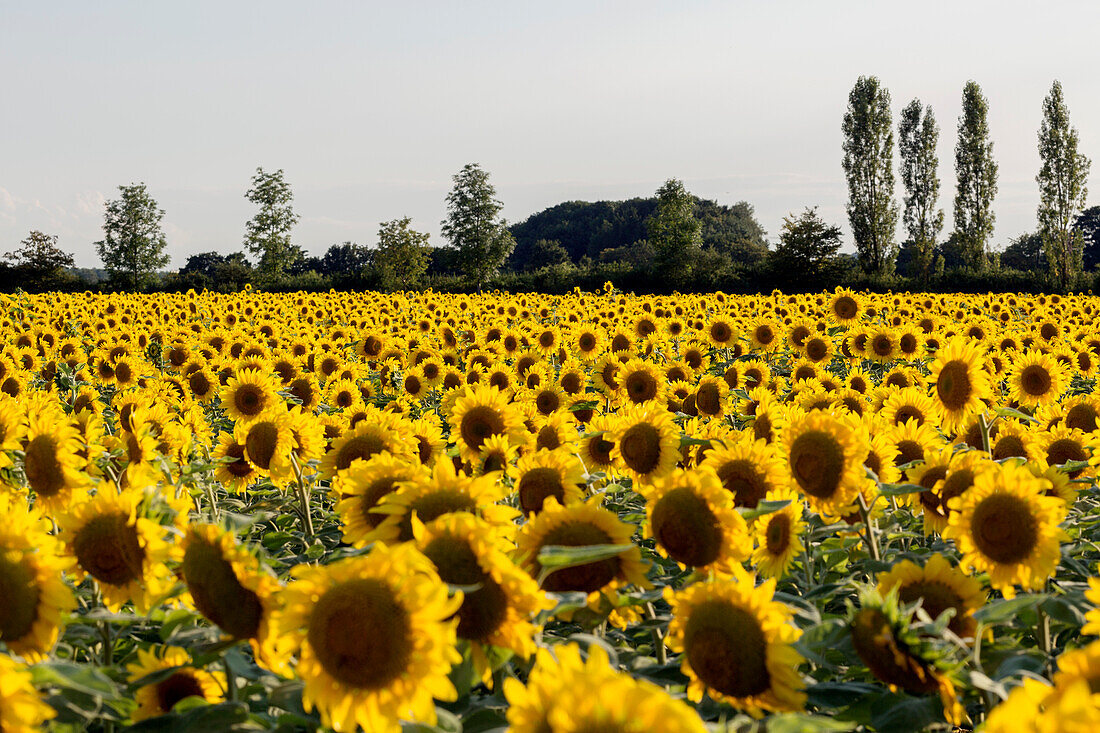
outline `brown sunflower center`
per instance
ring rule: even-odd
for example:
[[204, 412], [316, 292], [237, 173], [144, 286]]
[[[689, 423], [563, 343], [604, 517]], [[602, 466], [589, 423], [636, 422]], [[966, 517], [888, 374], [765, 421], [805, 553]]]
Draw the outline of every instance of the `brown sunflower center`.
[[834, 313], [839, 320], [849, 320], [855, 318], [858, 312], [858, 305], [852, 297], [848, 296], [842, 296], [837, 298], [833, 305], [833, 309]]
[[279, 434], [279, 429], [273, 422], [265, 420], [256, 424], [250, 428], [245, 440], [245, 448], [249, 459], [262, 470], [268, 470], [275, 456]]
[[258, 385], [252, 384], [243, 384], [235, 392], [233, 396], [234, 407], [242, 414], [246, 416], [255, 416], [262, 412], [267, 403], [266, 394]]
[[1010, 434], [1006, 434], [997, 439], [992, 451], [992, 456], [994, 460], [1001, 460], [1011, 457], [1027, 457], [1027, 451], [1022, 439], [1019, 435]]
[[25, 460], [24, 467], [27, 480], [31, 488], [39, 495], [45, 497], [54, 497], [65, 487], [65, 479], [62, 465], [58, 458], [58, 446], [56, 441], [52, 436], [43, 434], [37, 436], [28, 442], [25, 451]]
[[722, 413], [721, 394], [719, 387], [714, 383], [708, 381], [699, 387], [695, 395], [695, 403], [698, 410], [705, 415], [718, 415]]
[[981, 501], [974, 511], [971, 521], [971, 529], [973, 540], [979, 551], [997, 563], [1010, 564], [1022, 561], [1028, 557], [1037, 544], [1039, 536], [1038, 522], [1025, 499], [1010, 494], [996, 493]]
[[462, 605], [457, 613], [459, 620], [457, 633], [460, 638], [482, 640], [497, 630], [506, 619], [509, 600], [503, 588], [486, 573], [466, 540], [448, 535], [443, 535], [432, 540], [424, 549], [424, 553], [436, 566], [442, 580], [449, 584], [461, 586], [481, 586], [474, 589], [465, 590]]
[[224, 558], [220, 548], [201, 539], [190, 543], [185, 552], [181, 568], [183, 578], [199, 612], [231, 636], [240, 639], [257, 637], [263, 614], [263, 608], [258, 595], [241, 584], [230, 562]]
[[590, 460], [598, 466], [607, 466], [611, 464], [611, 452], [614, 446], [611, 442], [606, 440], [602, 435], [597, 435], [588, 440], [586, 444], [587, 448], [587, 454]]
[[806, 354], [807, 358], [814, 362], [818, 362], [824, 359], [828, 353], [828, 347], [825, 341], [819, 338], [812, 338], [806, 345]]
[[730, 697], [743, 698], [764, 694], [770, 688], [771, 680], [767, 665], [767, 640], [758, 620], [751, 612], [723, 601], [709, 601], [693, 609], [686, 624], [684, 640], [685, 656], [696, 676], [708, 687]]
[[1086, 403], [1078, 403], [1068, 410], [1065, 417], [1065, 423], [1067, 427], [1079, 429], [1085, 432], [1092, 432], [1096, 430], [1098, 426], [1097, 419], [1098, 416], [1096, 410], [1090, 405]]
[[656, 470], [660, 463], [661, 453], [660, 434], [657, 428], [645, 422], [641, 422], [630, 427], [622, 436], [619, 447], [624, 461], [629, 468], [639, 474], [644, 476]]
[[[543, 583], [543, 588], [550, 592], [561, 592], [576, 591], [591, 593], [602, 588], [616, 578], [620, 568], [620, 560], [617, 556], [576, 566], [559, 569], [551, 573]], [[587, 522], [572, 521], [563, 523], [547, 532], [542, 541], [542, 546], [563, 546], [578, 547], [611, 544], [613, 539], [603, 529]]]
[[22, 638], [32, 631], [34, 623], [38, 616], [38, 606], [40, 591], [31, 568], [25, 562], [9, 557], [16, 553], [0, 552], [0, 598], [4, 599], [0, 606], [0, 641], [11, 642]]
[[881, 357], [891, 356], [893, 350], [893, 343], [889, 336], [881, 335], [876, 335], [871, 342], [871, 348], [874, 353]]
[[791, 446], [789, 458], [792, 474], [803, 491], [809, 495], [818, 498], [828, 498], [833, 496], [840, 487], [845, 467], [844, 450], [833, 435], [823, 431], [812, 430], [804, 433], [796, 438]]
[[[1085, 461], [1088, 457], [1083, 448], [1078, 441], [1071, 438], [1061, 438], [1052, 442], [1047, 449], [1047, 460], [1050, 465], [1061, 465], [1071, 461]], [[1072, 479], [1082, 471], [1079, 468], [1078, 471], [1070, 474]]]
[[658, 391], [658, 384], [651, 373], [644, 369], [638, 369], [626, 375], [622, 382], [629, 400], [635, 404], [640, 404], [656, 398]]
[[925, 423], [925, 417], [922, 411], [914, 405], [903, 405], [895, 412], [894, 424], [899, 425], [903, 424], [906, 420], [914, 420], [917, 425]]
[[561, 377], [560, 385], [565, 392], [570, 395], [577, 394], [582, 388], [581, 376], [575, 372], [570, 372]]
[[1051, 376], [1047, 369], [1041, 365], [1035, 364], [1026, 367], [1022, 370], [1019, 376], [1019, 382], [1022, 389], [1029, 395], [1035, 397], [1042, 396], [1046, 394], [1050, 391], [1052, 384]]
[[550, 424], [545, 424], [539, 431], [536, 438], [536, 449], [540, 449], [553, 450], [561, 446], [561, 440], [556, 429]]
[[734, 495], [735, 505], [744, 507], [755, 508], [764, 497], [768, 489], [768, 485], [764, 477], [755, 467], [754, 463], [746, 459], [736, 459], [725, 462], [717, 468], [716, 472], [724, 487]]
[[145, 552], [141, 546], [135, 525], [131, 524], [128, 515], [121, 513], [111, 513], [94, 517], [78, 530], [73, 541], [74, 552], [82, 569], [98, 581], [107, 585], [120, 586], [142, 578]]
[[157, 683], [155, 687], [158, 709], [163, 712], [168, 712], [179, 702], [189, 697], [205, 697], [201, 684], [194, 674], [188, 671], [181, 670], [174, 673], [166, 679]]
[[544, 415], [549, 415], [558, 410], [561, 405], [561, 400], [557, 393], [552, 390], [543, 390], [536, 395], [535, 403], [537, 410]]
[[775, 556], [782, 554], [790, 547], [791, 531], [791, 520], [788, 514], [782, 511], [773, 514], [768, 522], [765, 534], [765, 548], [768, 554]]
[[722, 544], [722, 534], [719, 521], [705, 500], [686, 487], [674, 489], [663, 496], [654, 506], [651, 519], [651, 532], [672, 559], [691, 567], [703, 567], [718, 559]]
[[376, 579], [352, 579], [330, 588], [319, 598], [309, 616], [307, 637], [311, 648], [324, 670], [340, 684], [359, 689], [379, 689], [385, 687], [402, 675], [408, 667], [414, 644], [408, 611], [399, 602], [393, 590], [383, 581]]
[[237, 478], [243, 478], [252, 473], [254, 469], [244, 458], [245, 452], [245, 446], [236, 443], [232, 443], [226, 450], [226, 457], [234, 460], [225, 464], [225, 469], [233, 476]]
[[710, 331], [710, 335], [713, 341], [723, 344], [729, 341], [732, 337], [732, 330], [728, 324], [722, 321], [711, 324]]
[[301, 377], [293, 380], [289, 386], [287, 391], [305, 405], [310, 405], [314, 397], [314, 391], [309, 379], [305, 377]]
[[597, 344], [597, 338], [594, 334], [587, 332], [580, 334], [577, 343], [581, 351], [588, 352], [593, 350]]
[[426, 524], [439, 517], [447, 514], [459, 512], [476, 513], [477, 503], [473, 498], [466, 494], [455, 490], [439, 489], [415, 498], [409, 505], [407, 512], [403, 515], [399, 524], [400, 530], [399, 542], [411, 541], [413, 537], [411, 520], [414, 512], [420, 521]]
[[206, 374], [202, 371], [198, 371], [191, 374], [188, 378], [188, 385], [194, 395], [203, 397], [209, 394], [213, 386]]
[[517, 490], [521, 509], [528, 515], [541, 511], [546, 498], [553, 496], [560, 503], [564, 503], [565, 491], [559, 471], [551, 467], [536, 467], [523, 474], [518, 483]]
[[487, 438], [496, 434], [502, 434], [505, 429], [504, 419], [493, 407], [486, 405], [477, 405], [469, 410], [462, 416], [459, 427], [460, 434], [464, 442], [471, 450], [478, 450]]
[[343, 470], [349, 467], [354, 460], [359, 459], [365, 460], [386, 449], [382, 439], [377, 435], [369, 433], [365, 433], [349, 438], [339, 450], [336, 457], [335, 465], [338, 470]]
[[949, 623], [949, 628], [962, 638], [973, 635], [973, 620], [964, 614], [965, 610], [963, 600], [956, 591], [945, 583], [925, 580], [919, 580], [901, 585], [897, 596], [902, 603], [908, 605], [920, 600], [924, 609], [932, 619], [936, 619], [946, 610], [955, 608], [956, 614]]
[[851, 624], [851, 637], [857, 653], [870, 670], [879, 680], [916, 694], [926, 694], [937, 690], [937, 682], [924, 663], [910, 654], [904, 643], [896, 639], [889, 621], [883, 612], [876, 608], [864, 608], [857, 613]]

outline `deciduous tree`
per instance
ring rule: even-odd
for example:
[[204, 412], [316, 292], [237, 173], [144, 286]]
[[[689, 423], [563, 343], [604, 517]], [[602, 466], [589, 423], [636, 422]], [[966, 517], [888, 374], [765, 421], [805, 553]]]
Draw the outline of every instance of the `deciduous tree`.
[[410, 290], [419, 287], [430, 262], [429, 235], [410, 228], [411, 218], [405, 217], [382, 223], [379, 229], [379, 242], [374, 261], [384, 288], [391, 290]]
[[467, 164], [453, 179], [454, 187], [447, 197], [448, 216], [442, 223], [442, 233], [456, 252], [460, 269], [469, 280], [480, 289], [490, 277], [496, 274], [515, 246], [515, 241], [504, 220], [498, 217], [503, 205], [496, 198], [496, 190], [489, 181], [489, 174], [477, 164]]
[[144, 183], [119, 186], [120, 195], [118, 199], [108, 201], [105, 206], [104, 239], [96, 243], [97, 251], [113, 283], [120, 289], [140, 289], [150, 284], [157, 270], [167, 265], [170, 259], [165, 250], [168, 243], [160, 225], [165, 213], [149, 194]]
[[657, 209], [647, 222], [648, 240], [654, 251], [654, 267], [656, 272], [674, 286], [684, 283], [690, 276], [702, 246], [701, 224], [695, 215], [695, 198], [686, 191], [682, 182], [676, 179], [670, 179], [657, 190]]
[[843, 166], [847, 179], [849, 194], [847, 210], [862, 270], [870, 274], [887, 275], [893, 270], [897, 249], [894, 239], [899, 211], [894, 197], [893, 136], [889, 94], [876, 77], [861, 77], [850, 92], [848, 109], [843, 120]]
[[269, 173], [259, 166], [251, 181], [251, 186], [244, 196], [251, 202], [259, 206], [259, 210], [246, 225], [244, 244], [248, 251], [259, 258], [258, 269], [264, 280], [273, 280], [285, 276], [300, 256], [291, 241], [291, 230], [300, 218], [293, 210], [293, 194], [282, 169]]

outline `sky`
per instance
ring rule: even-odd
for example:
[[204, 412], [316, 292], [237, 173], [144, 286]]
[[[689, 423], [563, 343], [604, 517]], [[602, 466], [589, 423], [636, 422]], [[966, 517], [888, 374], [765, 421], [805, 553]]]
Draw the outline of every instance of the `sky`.
[[[81, 267], [97, 266], [94, 242], [102, 237], [103, 205], [124, 184], [143, 181], [166, 212], [163, 222], [174, 268], [198, 251], [238, 252], [253, 206], [243, 197], [255, 168], [284, 169], [301, 216], [293, 241], [315, 255], [344, 240], [373, 246], [380, 222], [408, 215], [436, 246], [452, 176], [471, 161], [489, 170], [506, 218], [514, 222], [562, 201], [648, 197], [668, 178], [680, 178], [693, 194], [727, 204], [748, 200], [774, 243], [785, 215], [811, 205], [850, 236], [844, 207], [847, 194], [841, 163], [841, 123], [850, 89], [860, 75], [876, 75], [891, 92], [894, 117], [914, 96], [932, 107], [940, 124], [941, 201], [950, 231], [955, 135], [965, 81], [977, 80], [989, 100], [989, 123], [1000, 173], [994, 246], [1035, 227], [1037, 147], [1042, 102], [1055, 78], [1061, 81], [1083, 154], [1100, 161], [1100, 89], [1095, 42], [1100, 2], [898, 2], [890, 1], [558, 2], [311, 2], [0, 0], [0, 252], [14, 250], [32, 228], [55, 234]], [[1090, 175], [1090, 204], [1100, 204], [1100, 162]]]

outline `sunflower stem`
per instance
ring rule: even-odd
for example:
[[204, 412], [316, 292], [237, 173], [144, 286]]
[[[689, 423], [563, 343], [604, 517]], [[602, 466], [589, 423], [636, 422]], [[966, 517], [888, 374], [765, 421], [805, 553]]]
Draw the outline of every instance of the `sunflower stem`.
[[987, 420], [984, 412], [979, 415], [980, 435], [982, 443], [982, 448], [987, 454], [992, 455], [991, 446], [991, 441], [989, 432], [991, 424]]
[[1037, 626], [1036, 633], [1040, 647], [1045, 657], [1044, 664], [1048, 677], [1053, 675], [1052, 644], [1050, 622], [1049, 615], [1044, 611], [1041, 605], [1037, 607]]
[[860, 492], [858, 499], [859, 512], [863, 523], [865, 527], [865, 537], [867, 541], [868, 550], [872, 559], [876, 561], [881, 561], [881, 556], [874, 526], [870, 517], [870, 507]]
[[211, 515], [215, 523], [220, 522], [220, 512], [214, 495], [213, 486], [209, 481], [203, 481], [204, 486], [203, 486], [205, 495], [210, 506]]
[[227, 701], [232, 702], [236, 701], [237, 696], [236, 681], [232, 668], [227, 657], [223, 657], [223, 662], [226, 678], [226, 697]]
[[102, 666], [109, 667], [113, 664], [113, 646], [110, 627], [107, 621], [99, 621], [99, 629], [102, 640], [103, 646], [101, 658]]
[[[654, 625], [651, 630], [656, 658], [659, 665], [663, 665], [667, 664], [667, 652], [664, 640], [664, 636], [659, 626]], [[647, 603], [645, 607], [646, 609], [646, 614], [650, 620], [655, 622], [657, 619], [656, 611], [652, 603]]]
[[314, 527], [310, 508], [309, 495], [309, 491], [305, 483], [301, 469], [293, 450], [290, 454], [291, 460], [297, 480], [296, 484], [303, 522], [303, 529], [307, 539], [311, 540], [314, 536]]

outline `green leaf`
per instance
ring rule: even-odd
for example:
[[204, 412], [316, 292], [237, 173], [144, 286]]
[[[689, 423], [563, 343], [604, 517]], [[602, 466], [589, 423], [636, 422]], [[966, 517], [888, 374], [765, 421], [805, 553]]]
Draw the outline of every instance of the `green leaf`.
[[635, 544], [602, 544], [602, 545], [568, 546], [548, 545], [540, 549], [537, 559], [539, 565], [546, 569], [555, 570], [582, 565], [612, 558], [635, 548]]
[[1033, 423], [1038, 423], [1039, 421], [1034, 417], [1018, 410], [1008, 407], [1000, 407], [994, 410], [994, 414], [1000, 417], [1010, 417]]
[[1010, 600], [997, 600], [988, 604], [973, 614], [975, 619], [988, 625], [1002, 623], [1017, 616], [1020, 612], [1032, 609], [1037, 606], [1049, 596], [1045, 594], [1025, 594]]
[[791, 500], [778, 500], [768, 501], [760, 500], [755, 508], [738, 507], [737, 510], [746, 521], [750, 521], [762, 516], [779, 511], [790, 504]]
[[885, 496], [892, 497], [911, 494], [920, 493], [927, 489], [919, 485], [907, 483], [898, 484], [882, 483], [880, 486], [880, 493]]
[[97, 697], [117, 697], [119, 692], [115, 683], [97, 668], [92, 666], [57, 661], [38, 664], [31, 668], [33, 681], [36, 686], [55, 686]]

